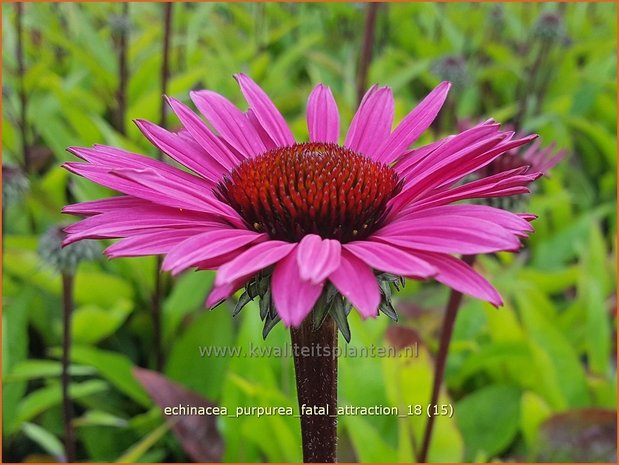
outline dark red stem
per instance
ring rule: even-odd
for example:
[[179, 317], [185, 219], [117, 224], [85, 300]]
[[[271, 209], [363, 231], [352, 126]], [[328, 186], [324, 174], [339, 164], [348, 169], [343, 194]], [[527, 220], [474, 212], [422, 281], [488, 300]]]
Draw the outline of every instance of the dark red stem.
[[[435, 368], [430, 405], [437, 405], [440, 391], [443, 382], [445, 367], [449, 348], [458, 311], [462, 300], [463, 294], [460, 292], [452, 289], [449, 298], [444, 317], [440, 340], [439, 347], [435, 363]], [[432, 438], [435, 416], [429, 416], [422, 441], [422, 446], [417, 459], [418, 462], [426, 462]], [[464, 262], [472, 266], [476, 258], [475, 254], [461, 257]]]
[[374, 43], [374, 39], [377, 13], [380, 3], [368, 3], [366, 9], [366, 15], [363, 40], [356, 82], [357, 100], [360, 102], [365, 92], [367, 85], [367, 76], [371, 62]]
[[61, 366], [62, 364], [61, 376], [63, 411], [64, 435], [65, 458], [67, 462], [74, 462], [76, 458], [76, 451], [74, 430], [72, 425], [73, 409], [69, 391], [70, 381], [69, 366], [70, 362], [71, 342], [71, 322], [74, 304], [73, 301], [73, 275], [66, 272], [62, 274], [63, 292], [63, 332], [62, 355]]
[[[306, 318], [300, 327], [291, 329], [291, 337], [293, 346], [296, 381], [299, 407], [301, 416], [301, 425], [303, 452], [303, 459], [305, 463], [334, 463], [336, 459], [337, 433], [337, 358], [335, 354], [337, 343], [337, 329], [334, 321], [329, 315], [319, 329], [314, 329], [311, 317]], [[326, 414], [316, 414], [321, 412], [315, 411], [313, 415], [308, 415], [309, 409], [326, 408]]]

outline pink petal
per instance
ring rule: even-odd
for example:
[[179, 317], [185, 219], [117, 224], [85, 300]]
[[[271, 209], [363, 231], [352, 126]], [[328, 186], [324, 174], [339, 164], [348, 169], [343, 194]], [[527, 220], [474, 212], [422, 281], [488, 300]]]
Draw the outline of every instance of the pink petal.
[[144, 120], [135, 120], [134, 122], [143, 134], [153, 145], [179, 163], [189, 168], [196, 173], [212, 181], [214, 186], [226, 171], [225, 167], [214, 159], [208, 159], [202, 156], [201, 152], [192, 150], [192, 147], [179, 135], [168, 131], [154, 124]]
[[446, 188], [436, 189], [421, 196], [408, 206], [404, 211], [414, 208], [428, 207], [442, 205], [462, 200], [472, 199], [497, 197], [520, 194], [525, 194], [530, 191], [526, 186], [542, 175], [540, 173], [524, 174], [528, 168], [526, 167], [520, 167], [461, 185], [457, 187], [449, 189]]
[[321, 142], [338, 143], [339, 137], [340, 118], [336, 102], [330, 89], [326, 86], [322, 84], [318, 84], [311, 93], [308, 98], [307, 109], [307, 124], [309, 132], [309, 140], [313, 142]]
[[171, 97], [167, 97], [167, 101], [179, 119], [181, 123], [191, 136], [217, 163], [228, 171], [232, 169], [242, 160], [229, 150], [197, 115], [181, 102]]
[[[96, 144], [91, 148], [71, 147], [66, 150], [84, 160], [94, 165], [107, 168], [108, 170], [120, 168], [138, 169], [141, 168], [151, 168], [163, 173], [170, 177], [202, 186], [203, 189], [210, 189], [214, 184], [213, 182], [193, 175], [161, 161], [153, 159], [149, 157], [129, 152], [113, 147]], [[187, 151], [187, 156], [196, 157], [200, 156], [195, 153], [188, 146], [183, 149]]]
[[436, 270], [426, 262], [413, 255], [398, 248], [383, 243], [366, 241], [355, 241], [343, 245], [343, 247], [375, 270], [395, 274], [400, 276], [420, 278], [426, 278], [436, 275]]
[[424, 131], [428, 128], [439, 112], [446, 98], [451, 84], [448, 82], [442, 82], [411, 111], [377, 150], [374, 158], [385, 163], [389, 163], [393, 161], [405, 151], [409, 146], [415, 142]]
[[488, 253], [500, 251], [514, 251], [519, 249], [521, 245], [516, 236], [493, 222], [484, 220], [461, 217], [429, 217], [421, 219], [405, 220], [392, 223], [382, 228], [373, 235], [369, 240], [377, 240], [397, 246], [434, 252], [467, 254]]
[[[167, 206], [176, 206], [212, 214], [223, 218], [240, 227], [245, 227], [237, 212], [230, 206], [213, 197], [210, 191], [204, 192], [185, 182], [181, 182], [164, 176], [152, 169], [142, 169], [138, 170], [126, 169], [112, 170], [111, 174], [146, 189], [148, 194], [153, 193], [159, 194], [152, 197], [152, 201], [160, 203], [161, 196], [167, 197], [166, 202]], [[150, 195], [144, 195], [144, 191], [140, 189], [125, 193], [151, 200]]]
[[459, 157], [471, 153], [470, 148], [472, 145], [483, 143], [484, 140], [495, 140], [498, 142], [502, 136], [498, 131], [500, 125], [492, 120], [489, 120], [465, 131], [412, 151], [402, 156], [398, 161], [396, 168], [397, 172], [402, 176], [407, 178], [407, 184], [414, 183], [417, 179], [426, 175], [426, 173], [432, 170], [437, 170], [448, 163], [447, 157], [460, 153]]
[[250, 78], [244, 74], [237, 74], [235, 77], [252, 111], [262, 126], [273, 140], [279, 146], [292, 146], [295, 142], [294, 138], [282, 115], [264, 91]]
[[66, 206], [62, 209], [62, 213], [76, 215], [89, 216], [123, 209], [151, 205], [155, 205], [150, 202], [130, 196], [123, 196], [113, 197], [77, 203]]
[[207, 119], [217, 131], [220, 136], [246, 158], [252, 158], [257, 155], [265, 152], [265, 146], [255, 128], [244, 113], [243, 113], [229, 101], [224, 97], [212, 91], [204, 90], [202, 91], [195, 91], [190, 93], [191, 99], [199, 110]]
[[111, 258], [144, 256], [164, 254], [169, 252], [170, 250], [181, 242], [193, 236], [207, 231], [207, 228], [190, 227], [190, 228], [172, 229], [143, 234], [123, 239], [109, 247], [104, 251], [105, 255]]
[[449, 255], [433, 253], [419, 252], [419, 256], [439, 270], [439, 274], [434, 278], [438, 281], [458, 291], [491, 303], [496, 307], [503, 305], [501, 297], [494, 287], [482, 276], [471, 267], [462, 261]]
[[221, 222], [213, 221], [211, 216], [189, 211], [180, 211], [152, 204], [147, 206], [136, 206], [130, 209], [124, 208], [90, 217], [64, 228], [68, 235], [64, 241], [66, 245], [81, 239], [89, 238], [93, 239], [114, 238], [132, 236], [156, 230], [175, 228], [190, 228], [194, 227], [209, 228], [222, 228], [229, 227]]
[[334, 271], [340, 266], [341, 246], [338, 240], [323, 239], [319, 236], [314, 234], [310, 234], [303, 237], [298, 246], [297, 251], [297, 261], [301, 278], [306, 281], [310, 281], [315, 284], [321, 283]]
[[199, 262], [217, 257], [233, 251], [242, 247], [247, 244], [267, 240], [266, 234], [261, 234], [245, 230], [224, 229], [202, 233], [184, 241], [169, 252], [162, 264], [162, 269], [177, 274], [187, 268]]
[[390, 88], [373, 86], [365, 95], [350, 125], [344, 145], [371, 158], [378, 158], [377, 150], [382, 144], [388, 140], [393, 122], [394, 108], [394, 101], [392, 92]]
[[348, 299], [359, 311], [363, 317], [376, 317], [378, 313], [378, 306], [380, 302], [380, 290], [375, 276], [369, 266], [349, 252], [344, 249], [341, 256], [340, 267], [329, 276], [329, 279], [342, 295]]
[[236, 281], [232, 283], [227, 283], [219, 286], [215, 284], [209, 293], [205, 302], [205, 307], [210, 308], [214, 307], [217, 304], [226, 299], [236, 292], [239, 289], [244, 286], [247, 281], [250, 277], [244, 277], [246, 278], [241, 278]]
[[[499, 135], [480, 140], [470, 145], [466, 144], [463, 148], [457, 136], [438, 148], [431, 156], [414, 168], [415, 175], [406, 178], [406, 188], [389, 202], [392, 212], [394, 213], [400, 210], [422, 194], [438, 186], [446, 176], [445, 171], [449, 169], [453, 170], [453, 165], [457, 163], [461, 163], [466, 159], [472, 159], [498, 145], [503, 136]], [[429, 166], [424, 162], [437, 160]]]
[[286, 257], [276, 264], [272, 277], [272, 294], [275, 307], [279, 315], [286, 326], [299, 326], [305, 318], [311, 311], [322, 291], [324, 283], [317, 284], [304, 280], [300, 276], [294, 248]]
[[267, 151], [276, 148], [278, 146], [267, 132], [262, 126], [258, 120], [253, 110], [249, 109], [246, 114], [249, 121], [253, 125], [262, 141]]
[[428, 208], [424, 208], [411, 212], [400, 218], [402, 220], [421, 219], [432, 217], [439, 217], [443, 218], [448, 217], [453, 218], [458, 222], [458, 217], [478, 219], [492, 222], [517, 235], [525, 237], [534, 230], [531, 225], [527, 221], [515, 214], [501, 209], [483, 205], [448, 205]]
[[216, 284], [220, 285], [229, 282], [233, 281], [244, 275], [252, 275], [272, 265], [288, 255], [295, 246], [295, 244], [281, 241], [272, 240], [255, 245], [241, 253], [232, 260], [220, 267], [216, 279]]

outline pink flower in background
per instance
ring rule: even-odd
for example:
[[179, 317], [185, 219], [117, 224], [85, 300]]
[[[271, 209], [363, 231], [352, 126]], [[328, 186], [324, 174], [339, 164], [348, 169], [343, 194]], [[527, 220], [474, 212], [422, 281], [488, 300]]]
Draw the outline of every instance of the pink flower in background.
[[111, 258], [164, 254], [163, 269], [177, 274], [189, 268], [217, 270], [215, 284], [205, 303], [210, 307], [243, 287], [259, 286], [263, 289], [252, 293], [272, 302], [266, 310], [289, 326], [298, 326], [328, 289], [337, 291], [365, 317], [376, 316], [383, 297], [380, 276], [399, 276], [416, 279], [432, 278], [457, 290], [499, 306], [503, 303], [497, 291], [477, 272], [453, 255], [516, 251], [532, 229], [529, 222], [533, 215], [517, 214], [488, 206], [455, 203], [463, 200], [524, 194], [537, 175], [515, 167], [465, 184], [459, 181], [508, 152], [532, 140], [534, 136], [516, 138], [491, 120], [427, 146], [409, 149], [434, 120], [447, 96], [450, 83], [442, 82], [392, 130], [395, 103], [390, 88], [373, 86], [365, 96], [350, 125], [343, 144], [339, 145], [340, 117], [330, 88], [319, 84], [308, 97], [307, 112], [309, 142], [296, 142], [284, 119], [264, 91], [245, 74], [235, 76], [250, 107], [245, 113], [219, 94], [206, 90], [191, 93], [192, 101], [215, 131], [179, 100], [167, 99], [184, 128], [178, 134], [141, 119], [135, 123], [150, 142], [193, 173], [110, 146], [68, 149], [85, 162], [65, 163], [68, 170], [125, 195], [70, 205], [64, 212], [88, 217], [68, 227], [66, 244], [83, 239], [122, 238], [104, 251]]

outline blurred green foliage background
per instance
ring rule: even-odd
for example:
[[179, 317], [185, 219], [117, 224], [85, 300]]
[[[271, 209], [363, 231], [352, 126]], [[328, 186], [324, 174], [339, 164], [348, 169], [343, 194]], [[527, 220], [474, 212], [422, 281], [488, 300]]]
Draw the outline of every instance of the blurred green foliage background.
[[[538, 215], [535, 232], [522, 253], [481, 258], [477, 265], [500, 290], [507, 304], [499, 310], [466, 298], [457, 321], [441, 402], [454, 404], [454, 419], [439, 417], [430, 454], [430, 461], [616, 461], [616, 99], [616, 3], [524, 4], [415, 4], [383, 4], [378, 8], [372, 58], [367, 81], [393, 87], [397, 121], [441, 79], [451, 79], [455, 85], [440, 118], [421, 143], [455, 132], [460, 125], [490, 117], [540, 134], [545, 145], [553, 141], [568, 152], [567, 158], [537, 185], [526, 210]], [[58, 165], [73, 158], [64, 148], [104, 143], [156, 157], [156, 153], [131, 122], [134, 117], [160, 121], [164, 4], [78, 3], [24, 4], [20, 17], [24, 31], [21, 44], [16, 34], [17, 6], [2, 5], [2, 152], [3, 168], [3, 461], [59, 460], [63, 455], [59, 357], [62, 331], [62, 278], [37, 257], [38, 238], [51, 226], [72, 221], [59, 213], [64, 204], [104, 197], [111, 192], [66, 172]], [[244, 107], [232, 73], [249, 73], [272, 97], [301, 140], [307, 136], [304, 113], [307, 94], [318, 81], [331, 86], [346, 124], [356, 109], [359, 62], [368, 4], [270, 4], [176, 3], [173, 7], [168, 94], [187, 102], [190, 89], [209, 87]], [[81, 264], [76, 274], [71, 396], [75, 403], [78, 458], [85, 461], [188, 461], [187, 441], [171, 433], [154, 401], [133, 375], [133, 367], [155, 368], [152, 303], [156, 264], [155, 258], [108, 260], [101, 258]], [[198, 346], [284, 345], [290, 337], [280, 325], [263, 341], [257, 307], [248, 308], [233, 320], [228, 303], [209, 313], [201, 306], [214, 277], [209, 271], [164, 279], [162, 318], [164, 376], [222, 406], [297, 406], [291, 358], [200, 357]], [[365, 322], [351, 316], [352, 345], [420, 344], [418, 358], [344, 358], [340, 359], [339, 405], [404, 405], [428, 402], [446, 290], [433, 283], [409, 282], [397, 301], [401, 322], [394, 324], [384, 317]], [[195, 437], [214, 459], [237, 462], [302, 460], [297, 417], [247, 417], [204, 419], [209, 427]], [[419, 447], [426, 417], [344, 416], [339, 420], [340, 461], [412, 462]], [[20, 90], [27, 97], [25, 134], [30, 168], [24, 173]], [[128, 69], [124, 80], [118, 63], [124, 49]], [[22, 76], [16, 50], [21, 45], [24, 57]]]

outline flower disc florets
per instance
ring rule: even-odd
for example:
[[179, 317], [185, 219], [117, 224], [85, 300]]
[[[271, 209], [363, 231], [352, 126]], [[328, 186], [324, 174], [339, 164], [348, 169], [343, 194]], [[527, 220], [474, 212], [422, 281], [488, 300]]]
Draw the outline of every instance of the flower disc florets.
[[402, 185], [395, 171], [385, 164], [373, 160], [347, 148], [331, 143], [315, 143], [311, 142], [273, 149], [254, 158], [246, 160], [218, 185], [217, 193], [220, 198], [234, 207], [253, 230], [267, 233], [273, 240], [298, 241], [308, 234], [316, 234], [325, 239], [336, 239], [343, 243], [365, 238], [380, 227], [385, 216], [387, 202], [401, 190]]

